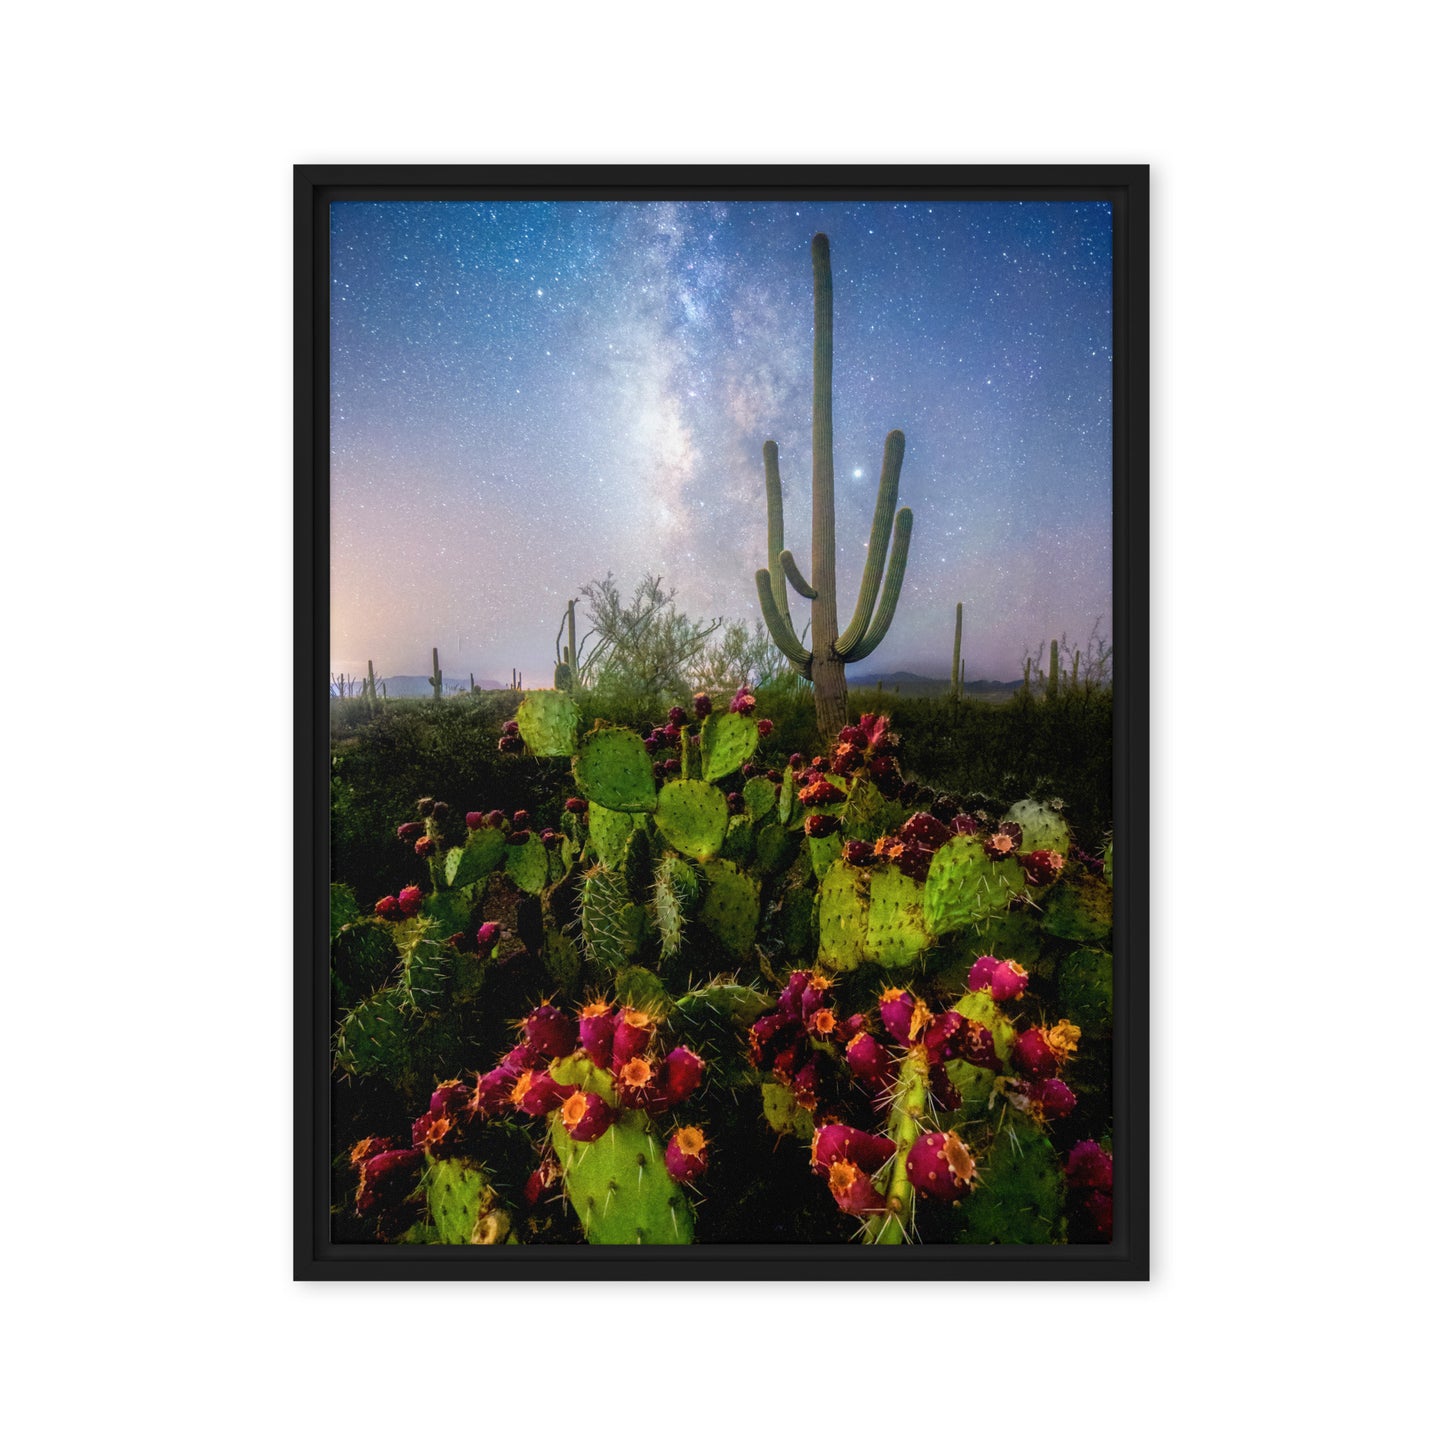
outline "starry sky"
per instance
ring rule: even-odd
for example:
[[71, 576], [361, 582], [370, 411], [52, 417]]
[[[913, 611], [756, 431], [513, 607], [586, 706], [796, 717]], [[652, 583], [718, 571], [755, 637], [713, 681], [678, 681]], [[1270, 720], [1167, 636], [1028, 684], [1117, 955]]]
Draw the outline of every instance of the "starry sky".
[[[830, 236], [835, 304], [834, 412], [840, 630], [848, 625], [863, 565], [885, 435], [896, 427], [907, 436], [899, 499], [915, 513], [903, 599], [884, 643], [852, 672], [950, 673], [955, 603], [962, 600], [967, 677], [1018, 678], [1024, 654], [1048, 637], [1111, 636], [1111, 214], [1106, 202], [404, 202], [338, 202], [331, 207], [331, 670], [420, 675], [437, 645], [445, 674], [551, 686], [554, 638], [566, 600], [609, 569], [628, 592], [645, 571], [659, 571], [691, 615], [758, 618], [754, 573], [767, 562], [762, 442], [779, 443], [787, 543], [810, 571], [812, 235]], [[790, 597], [800, 630], [808, 604]]]

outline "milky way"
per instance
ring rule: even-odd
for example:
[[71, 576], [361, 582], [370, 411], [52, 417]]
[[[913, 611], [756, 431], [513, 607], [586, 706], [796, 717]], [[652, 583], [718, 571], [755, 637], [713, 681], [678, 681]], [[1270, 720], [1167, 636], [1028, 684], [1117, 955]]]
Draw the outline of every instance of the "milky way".
[[1047, 637], [1111, 634], [1111, 215], [1106, 203], [1022, 202], [706, 203], [357, 202], [332, 205], [331, 488], [332, 670], [425, 673], [437, 645], [446, 674], [550, 684], [557, 620], [580, 586], [611, 571], [627, 590], [647, 571], [659, 572], [694, 616], [758, 617], [753, 573], [766, 564], [762, 442], [780, 445], [788, 542], [805, 561], [810, 553], [812, 234], [830, 235], [835, 291], [835, 446], [840, 624], [846, 627], [864, 558], [885, 434], [899, 427], [908, 440], [899, 497], [916, 518], [903, 596], [887, 639], [857, 671], [949, 673], [955, 602], [964, 602], [966, 671], [971, 678], [1017, 678], [1023, 655]]

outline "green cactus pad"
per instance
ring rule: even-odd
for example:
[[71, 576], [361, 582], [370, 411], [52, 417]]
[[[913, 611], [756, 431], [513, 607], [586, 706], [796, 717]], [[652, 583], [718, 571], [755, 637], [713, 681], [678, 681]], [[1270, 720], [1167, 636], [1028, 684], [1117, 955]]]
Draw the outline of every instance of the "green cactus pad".
[[538, 756], [571, 756], [577, 748], [577, 731], [580, 720], [576, 703], [568, 694], [558, 691], [533, 691], [526, 694], [516, 716], [519, 730], [526, 745]]
[[667, 855], [659, 865], [654, 878], [653, 893], [654, 911], [661, 940], [663, 959], [675, 957], [681, 951], [687, 921], [695, 907], [701, 892], [700, 881], [690, 865], [674, 855]]
[[450, 1000], [453, 982], [452, 954], [436, 939], [421, 935], [403, 950], [403, 967], [397, 986], [401, 1000], [415, 1012], [426, 1012], [441, 1008]]
[[641, 814], [616, 811], [594, 802], [588, 808], [588, 825], [591, 844], [600, 861], [608, 868], [617, 868], [622, 864], [628, 839], [635, 828], [645, 821]]
[[924, 921], [924, 886], [890, 863], [871, 871], [865, 957], [886, 969], [912, 965], [935, 940]]
[[402, 1066], [407, 1052], [408, 1032], [405, 1008], [397, 989], [385, 989], [365, 1000], [343, 1018], [336, 1035], [333, 1054], [335, 1067], [344, 1074], [359, 1077], [379, 1072], [396, 1073]]
[[744, 956], [751, 951], [756, 937], [760, 906], [759, 885], [728, 860], [714, 860], [704, 864], [702, 870], [707, 887], [699, 913], [699, 920], [733, 955]]
[[[630, 898], [636, 901], [643, 901], [648, 895], [653, 875], [652, 856], [648, 833], [645, 827], [633, 829], [624, 848], [622, 870], [624, 882]], [[633, 815], [642, 821], [644, 815]]]
[[840, 859], [823, 876], [817, 892], [818, 942], [818, 963], [839, 972], [851, 971], [864, 961], [869, 911], [867, 876], [863, 871], [849, 866]]
[[704, 719], [699, 734], [703, 780], [712, 782], [731, 774], [753, 755], [759, 743], [759, 734], [756, 720], [737, 713], [714, 712]]
[[570, 935], [554, 928], [546, 928], [542, 953], [543, 964], [552, 986], [565, 995], [574, 995], [581, 972], [581, 956], [575, 941]]
[[928, 930], [940, 935], [966, 926], [1005, 909], [1013, 895], [1025, 886], [1022, 870], [1014, 862], [994, 863], [986, 857], [981, 840], [976, 835], [961, 835], [945, 843], [934, 855], [924, 889], [924, 916]]
[[1064, 1194], [1062, 1172], [1052, 1143], [1042, 1127], [1011, 1108], [979, 1163], [979, 1180], [959, 1206], [962, 1227], [957, 1237], [960, 1243], [1045, 1245], [1059, 1243], [1063, 1238]]
[[718, 856], [728, 859], [743, 867], [752, 862], [755, 852], [755, 837], [754, 826], [745, 813], [730, 817], [726, 837]]
[[348, 999], [356, 1000], [368, 997], [382, 986], [400, 963], [400, 955], [390, 927], [372, 917], [348, 924], [341, 928], [332, 941], [330, 956], [332, 973], [344, 989]]
[[672, 999], [660, 978], [648, 968], [633, 966], [620, 970], [615, 977], [614, 993], [617, 1004], [643, 1010], [655, 1018], [666, 1018], [674, 1007]]
[[815, 879], [821, 880], [841, 856], [844, 839], [841, 832], [824, 837], [807, 837], [808, 853]]
[[871, 844], [880, 837], [896, 830], [905, 818], [907, 812], [900, 804], [888, 800], [869, 779], [860, 778], [853, 781], [849, 787], [847, 800], [842, 809], [843, 831], [845, 837]]
[[330, 936], [333, 941], [343, 926], [355, 922], [360, 915], [358, 905], [353, 892], [347, 885], [333, 882], [330, 886]]
[[960, 1105], [940, 1119], [940, 1128], [952, 1128], [978, 1122], [986, 1117], [998, 1075], [993, 1071], [973, 1065], [962, 1059], [952, 1059], [944, 1065], [946, 1074], [959, 1095]]
[[580, 892], [581, 931], [586, 954], [606, 972], [612, 973], [625, 966], [635, 950], [635, 940], [631, 931], [632, 925], [626, 911], [631, 905], [620, 870], [609, 870], [595, 866], [584, 876]]
[[650, 811], [656, 806], [656, 788], [652, 771], [652, 762], [639, 735], [625, 728], [601, 724], [581, 739], [574, 767], [574, 774], [579, 790], [589, 801], [617, 811], [630, 813]]
[[765, 776], [755, 776], [745, 781], [742, 792], [745, 806], [750, 817], [755, 824], [764, 824], [776, 815], [777, 786]]
[[465, 846], [450, 849], [446, 855], [444, 876], [448, 887], [464, 888], [488, 875], [501, 860], [506, 847], [504, 832], [498, 828], [484, 828], [471, 831]]
[[965, 993], [953, 1006], [954, 1010], [967, 1019], [974, 1019], [989, 1029], [994, 1040], [995, 1052], [1001, 1063], [1007, 1064], [1016, 1036], [1015, 1027], [986, 989]]
[[780, 823], [766, 823], [758, 830], [755, 843], [755, 862], [758, 871], [766, 876], [782, 871], [790, 865], [797, 852], [795, 840]]
[[1040, 926], [1054, 936], [1078, 942], [1097, 942], [1108, 938], [1112, 929], [1112, 889], [1103, 879], [1087, 873], [1081, 873], [1051, 889]]
[[810, 890], [794, 887], [784, 893], [779, 910], [778, 926], [786, 957], [810, 960], [817, 945], [817, 931], [815, 919], [815, 894]]
[[774, 998], [746, 985], [730, 982], [715, 982], [689, 992], [676, 1000], [672, 1022], [683, 1028], [696, 1028], [721, 1019], [736, 1028], [747, 1028], [777, 1002]]
[[796, 795], [794, 773], [791, 767], [784, 769], [778, 794], [777, 803], [779, 822], [786, 827], [792, 821]]
[[601, 1138], [590, 1144], [577, 1144], [554, 1113], [549, 1135], [562, 1167], [564, 1187], [590, 1245], [689, 1244], [693, 1239], [694, 1215], [685, 1190], [668, 1175], [663, 1159], [665, 1143], [646, 1127], [644, 1114], [626, 1111]]
[[766, 1080], [761, 1086], [762, 1103], [764, 1118], [777, 1134], [793, 1135], [806, 1142], [811, 1140], [814, 1130], [813, 1113], [799, 1104], [792, 1090], [784, 1084]]
[[1021, 851], [1026, 853], [1043, 849], [1054, 851], [1067, 859], [1070, 842], [1069, 829], [1061, 813], [1041, 802], [1030, 799], [1019, 802], [1009, 809], [1003, 820], [1017, 823], [1023, 832]]
[[699, 780], [674, 780], [667, 783], [658, 794], [654, 821], [663, 838], [678, 851], [701, 862], [717, 856], [727, 835], [729, 817], [726, 797], [719, 789]]
[[577, 1053], [554, 1062], [548, 1070], [557, 1083], [564, 1085], [572, 1085], [600, 1096], [611, 1105], [617, 1105], [617, 1098], [610, 1074], [594, 1065], [585, 1054]]
[[1073, 1023], [1090, 1032], [1105, 1032], [1112, 1028], [1113, 982], [1113, 959], [1108, 951], [1082, 948], [1069, 955], [1059, 967], [1059, 1003], [1062, 1014]]
[[525, 842], [517, 846], [505, 846], [505, 864], [508, 875], [523, 891], [539, 895], [547, 885], [549, 878], [547, 850], [537, 835], [533, 832]]
[[484, 1170], [474, 1162], [457, 1157], [430, 1161], [422, 1183], [431, 1220], [436, 1230], [438, 1243], [452, 1245], [497, 1244], [505, 1242], [510, 1230], [506, 1215], [496, 1208], [496, 1195]]

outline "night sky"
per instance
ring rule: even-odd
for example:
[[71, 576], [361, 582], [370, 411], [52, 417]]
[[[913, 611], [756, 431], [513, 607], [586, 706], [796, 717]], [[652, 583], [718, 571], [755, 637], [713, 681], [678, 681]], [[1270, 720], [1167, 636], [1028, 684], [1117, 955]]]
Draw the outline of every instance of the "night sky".
[[[789, 545], [810, 572], [812, 235], [831, 237], [835, 311], [834, 412], [840, 630], [848, 624], [862, 568], [886, 433], [906, 433], [899, 501], [915, 514], [903, 599], [884, 643], [851, 673], [909, 670], [944, 678], [950, 670], [955, 602], [963, 601], [966, 675], [1011, 680], [1041, 638], [1111, 634], [1111, 209], [1104, 203], [907, 203], [349, 203], [332, 205], [332, 671], [425, 674], [435, 644], [447, 677], [506, 680], [515, 666], [529, 686], [551, 686], [554, 638], [566, 600], [609, 569], [628, 592], [645, 571], [660, 571], [693, 616], [759, 617], [753, 574], [767, 563], [762, 442], [779, 442]], [[799, 629], [808, 604], [790, 596]]]

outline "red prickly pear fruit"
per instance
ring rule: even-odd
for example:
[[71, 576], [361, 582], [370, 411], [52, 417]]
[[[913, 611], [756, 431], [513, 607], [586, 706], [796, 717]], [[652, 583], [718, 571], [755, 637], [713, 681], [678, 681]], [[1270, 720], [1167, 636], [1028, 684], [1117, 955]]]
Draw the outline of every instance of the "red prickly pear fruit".
[[1071, 1188], [1092, 1189], [1111, 1192], [1113, 1180], [1113, 1159], [1095, 1140], [1087, 1139], [1076, 1143], [1067, 1158], [1064, 1169], [1066, 1181]]
[[645, 752], [650, 756], [655, 753], [660, 744], [660, 736], [655, 733], [647, 736], [642, 739]]
[[477, 937], [478, 946], [483, 954], [490, 953], [499, 942], [501, 934], [501, 923], [494, 921], [483, 922], [478, 930]]
[[509, 737], [515, 737], [519, 735], [519, 723], [514, 719], [509, 719], [502, 724], [501, 731], [502, 735]]
[[355, 1206], [359, 1213], [370, 1213], [384, 1204], [398, 1204], [411, 1192], [424, 1157], [420, 1149], [389, 1150], [372, 1155], [361, 1164]]
[[443, 801], [435, 801], [431, 811], [431, 816], [439, 822], [443, 821], [449, 815], [450, 805]]
[[644, 1108], [653, 1102], [656, 1096], [656, 1072], [651, 1061], [641, 1054], [628, 1059], [616, 1068], [614, 1076], [620, 1098], [630, 1108]]
[[810, 1147], [811, 1166], [820, 1177], [826, 1177], [831, 1166], [841, 1159], [850, 1160], [871, 1175], [889, 1161], [897, 1151], [893, 1139], [876, 1135], [839, 1123], [829, 1123], [815, 1130]]
[[545, 1068], [527, 1069], [517, 1077], [510, 1096], [512, 1104], [522, 1112], [532, 1117], [539, 1117], [548, 1113], [574, 1091], [575, 1086], [560, 1086]]
[[837, 1205], [843, 1212], [858, 1216], [883, 1212], [887, 1209], [887, 1200], [873, 1185], [869, 1174], [852, 1161], [845, 1158], [837, 1160], [827, 1171], [828, 1186]]
[[675, 1131], [665, 1148], [664, 1163], [670, 1177], [680, 1183], [692, 1182], [702, 1175], [707, 1168], [706, 1141], [701, 1130], [691, 1126], [683, 1126]]
[[926, 1055], [930, 1064], [936, 1064], [955, 1056], [956, 1050], [955, 1038], [965, 1030], [965, 1018], [954, 1010], [949, 1010], [935, 1017], [926, 1027], [923, 1033], [923, 1042]]
[[516, 829], [507, 835], [505, 843], [510, 846], [519, 847], [525, 844], [530, 838], [530, 831], [526, 829]]
[[967, 980], [967, 987], [970, 992], [991, 989], [994, 974], [1001, 960], [989, 955], [982, 955], [977, 958], [970, 970]]
[[842, 855], [845, 862], [851, 866], [858, 867], [866, 867], [872, 860], [872, 851], [866, 843], [850, 839], [844, 843]]
[[578, 797], [569, 797], [566, 801], [564, 805], [566, 811], [575, 815], [584, 814], [587, 810], [587, 803], [585, 799]]
[[608, 1069], [611, 1063], [616, 1016], [611, 1006], [605, 1002], [598, 1001], [584, 1006], [580, 1013], [578, 1023], [578, 1042], [593, 1064], [599, 1068]]
[[1021, 995], [1025, 990], [1029, 981], [1029, 973], [1013, 959], [998, 961], [993, 972], [990, 985], [992, 998], [997, 1002], [1007, 1002]]
[[409, 821], [398, 826], [396, 832], [397, 840], [411, 842], [423, 834], [423, 824], [415, 821]]
[[899, 834], [905, 841], [914, 842], [931, 851], [935, 851], [951, 838], [952, 834], [945, 824], [929, 813], [925, 812], [916, 812], [900, 827]]
[[951, 1040], [954, 1057], [958, 1057], [975, 1066], [997, 1071], [1001, 1068], [991, 1030], [977, 1020], [967, 1019], [963, 1031]]
[[865, 763], [865, 755], [862, 749], [853, 744], [844, 742], [835, 748], [830, 761], [830, 771], [839, 774], [850, 774], [856, 772]]
[[522, 1191], [524, 1202], [529, 1206], [535, 1206], [547, 1191], [552, 1188], [560, 1177], [557, 1167], [551, 1160], [544, 1160], [527, 1178]]
[[692, 697], [694, 716], [700, 721], [709, 716], [712, 711], [712, 702], [710, 696], [705, 692], [698, 692]]
[[632, 1008], [625, 1008], [617, 1015], [614, 1025], [612, 1061], [614, 1068], [619, 1068], [628, 1061], [645, 1050], [651, 1042], [655, 1029], [655, 1020], [644, 1011]]
[[795, 1036], [787, 1045], [779, 1050], [773, 1059], [773, 1077], [780, 1081], [792, 1085], [799, 1066], [799, 1060], [804, 1051], [800, 1042]]
[[806, 1017], [822, 1005], [832, 989], [832, 980], [826, 975], [820, 972], [813, 972], [804, 975], [804, 981], [799, 1003], [801, 1017]]
[[939, 1069], [930, 1076], [929, 1087], [941, 1110], [947, 1112], [962, 1107], [962, 1098], [952, 1080], [946, 1071]]
[[674, 1107], [689, 1097], [700, 1085], [705, 1067], [703, 1059], [687, 1047], [679, 1045], [668, 1054], [663, 1064], [661, 1094], [666, 1105]]
[[907, 876], [920, 883], [926, 883], [933, 855], [932, 851], [915, 842], [904, 842], [895, 860], [900, 870]]
[[886, 1049], [876, 1038], [865, 1032], [859, 1032], [851, 1038], [845, 1050], [846, 1062], [855, 1076], [868, 1083], [876, 1085], [882, 1083], [890, 1076], [892, 1069], [892, 1060]]
[[797, 1069], [792, 1081], [794, 1093], [799, 1104], [806, 1109], [817, 1108], [817, 1088], [819, 1072], [819, 1059], [816, 1053], [811, 1055], [803, 1065]]
[[734, 815], [742, 813], [745, 807], [745, 801], [741, 793], [734, 791], [726, 795], [727, 808], [730, 815]]
[[763, 1053], [778, 1032], [789, 1021], [780, 1013], [772, 1013], [759, 1017], [749, 1029], [748, 1036], [748, 1051], [751, 1062], [756, 1065], [761, 1063]]
[[385, 920], [394, 922], [400, 921], [405, 917], [397, 897], [389, 895], [376, 902], [375, 909], [376, 914]]
[[861, 726], [849, 725], [841, 729], [838, 734], [838, 742], [843, 745], [854, 746], [862, 748], [867, 746], [867, 732]]
[[544, 846], [550, 847], [555, 845], [561, 840], [563, 835], [555, 830], [549, 828], [541, 831], [539, 837]]
[[406, 917], [412, 917], [420, 911], [423, 899], [421, 889], [414, 885], [403, 888], [397, 896], [397, 902], [401, 912]]
[[367, 1160], [394, 1147], [394, 1141], [388, 1138], [368, 1136], [358, 1141], [351, 1149], [349, 1159], [352, 1166], [358, 1168]]
[[506, 821], [504, 813], [498, 809], [493, 809], [487, 813], [484, 820], [485, 826], [492, 828], [501, 828]]
[[1015, 1039], [1011, 1060], [1016, 1069], [1030, 1079], [1035, 1081], [1056, 1075], [1059, 1068], [1059, 1061], [1044, 1032], [1036, 1027], [1031, 1027]]
[[1062, 1119], [1071, 1114], [1077, 1103], [1076, 1096], [1061, 1079], [1055, 1077], [1045, 1079], [1029, 1087], [1028, 1093], [1029, 1097], [1047, 1120]]
[[470, 811], [465, 814], [465, 819], [466, 827], [470, 830], [478, 830], [484, 826], [485, 815], [479, 811]]
[[519, 1069], [504, 1063], [484, 1074], [478, 1074], [476, 1084], [469, 1097], [468, 1108], [475, 1116], [490, 1117], [500, 1113], [511, 1102], [511, 1093], [519, 1075]]
[[447, 940], [448, 945], [460, 953], [471, 951], [472, 942], [464, 932], [458, 932], [449, 936]]
[[825, 778], [822, 778], [801, 788], [797, 795], [798, 801], [808, 807], [833, 805], [845, 801], [847, 794]]
[[803, 1010], [802, 1003], [803, 995], [808, 988], [812, 976], [808, 971], [794, 970], [790, 975], [787, 983], [779, 995], [777, 1012], [782, 1016], [797, 1022], [801, 1022]]
[[777, 785], [782, 783], [782, 774], [777, 768], [767, 769], [766, 776], [769, 781]]
[[907, 1157], [906, 1172], [909, 1183], [921, 1193], [929, 1197], [951, 1202], [962, 1198], [970, 1189], [977, 1175], [977, 1166], [967, 1146], [951, 1131], [925, 1133], [916, 1140]]
[[1087, 1229], [1084, 1238], [1092, 1237], [1105, 1242], [1112, 1240], [1112, 1194], [1097, 1190], [1090, 1190], [1080, 1198], [1080, 1207]]
[[414, 851], [418, 857], [428, 857], [435, 849], [435, 844], [432, 838], [426, 836], [417, 839], [414, 845]]
[[730, 703], [730, 711], [749, 717], [757, 706], [755, 696], [743, 685], [737, 691]]
[[833, 1039], [840, 1031], [838, 1020], [832, 1010], [826, 1007], [820, 1007], [806, 1018], [807, 1033], [822, 1041]]
[[615, 1116], [613, 1110], [599, 1094], [578, 1089], [562, 1101], [559, 1116], [564, 1127], [572, 1138], [579, 1143], [590, 1143], [600, 1138], [612, 1124]]
[[678, 759], [674, 758], [670, 758], [663, 761], [662, 768], [665, 775], [669, 775], [680, 771], [680, 763]]
[[1020, 862], [1024, 870], [1027, 881], [1032, 885], [1040, 887], [1049, 886], [1057, 880], [1063, 870], [1065, 860], [1061, 854], [1052, 850], [1041, 849], [1022, 855]]
[[758, 719], [757, 726], [760, 737], [765, 738], [770, 735], [774, 728], [774, 724], [772, 720], [767, 718]]
[[560, 1058], [573, 1052], [577, 1046], [577, 1026], [570, 1018], [550, 1004], [542, 1003], [528, 1015], [522, 1025], [525, 1038], [545, 1058]]
[[501, 1064], [511, 1069], [514, 1077], [524, 1070], [538, 1067], [543, 1062], [544, 1057], [534, 1044], [524, 1038], [502, 1057]]
[[798, 752], [794, 752], [789, 759], [789, 765], [796, 773], [802, 766], [805, 760], [802, 754]]
[[998, 824], [995, 829], [983, 835], [983, 846], [986, 856], [995, 862], [1005, 858], [1017, 856], [1022, 840], [1022, 828], [1016, 823], [1009, 821]]
[[674, 706], [669, 709], [668, 716], [669, 723], [676, 728], [680, 728], [687, 720], [688, 716], [686, 711], [680, 706]]
[[820, 838], [829, 836], [837, 832], [841, 826], [840, 820], [835, 816], [819, 814], [810, 814], [804, 818], [804, 832], [810, 838]]
[[867, 1017], [860, 1013], [855, 1013], [841, 1021], [842, 1036], [846, 1041], [861, 1032], [866, 1032], [869, 1026]]
[[522, 749], [523, 743], [519, 736], [504, 734], [498, 740], [498, 751], [507, 754], [519, 753]]
[[880, 997], [880, 1016], [885, 1029], [896, 1042], [905, 1044], [909, 1041], [911, 1025], [916, 1001], [905, 989], [889, 988]]
[[669, 747], [677, 746], [681, 736], [680, 726], [670, 721], [660, 731], [663, 742]]
[[956, 836], [971, 836], [979, 831], [978, 821], [971, 815], [965, 812], [960, 812], [953, 817], [950, 823], [951, 832]]
[[530, 823], [529, 814], [526, 810], [516, 810], [512, 816], [511, 822], [514, 829], [527, 829]]
[[457, 1110], [464, 1106], [469, 1099], [471, 1091], [458, 1078], [438, 1083], [430, 1098], [429, 1107], [430, 1112], [449, 1112]]
[[755, 764], [750, 761], [746, 761], [741, 765], [740, 772], [744, 778], [750, 778], [758, 773], [759, 769]]
[[439, 1155], [451, 1141], [448, 1137], [453, 1131], [456, 1121], [452, 1115], [444, 1111], [430, 1110], [412, 1123], [412, 1146], [425, 1149]]

